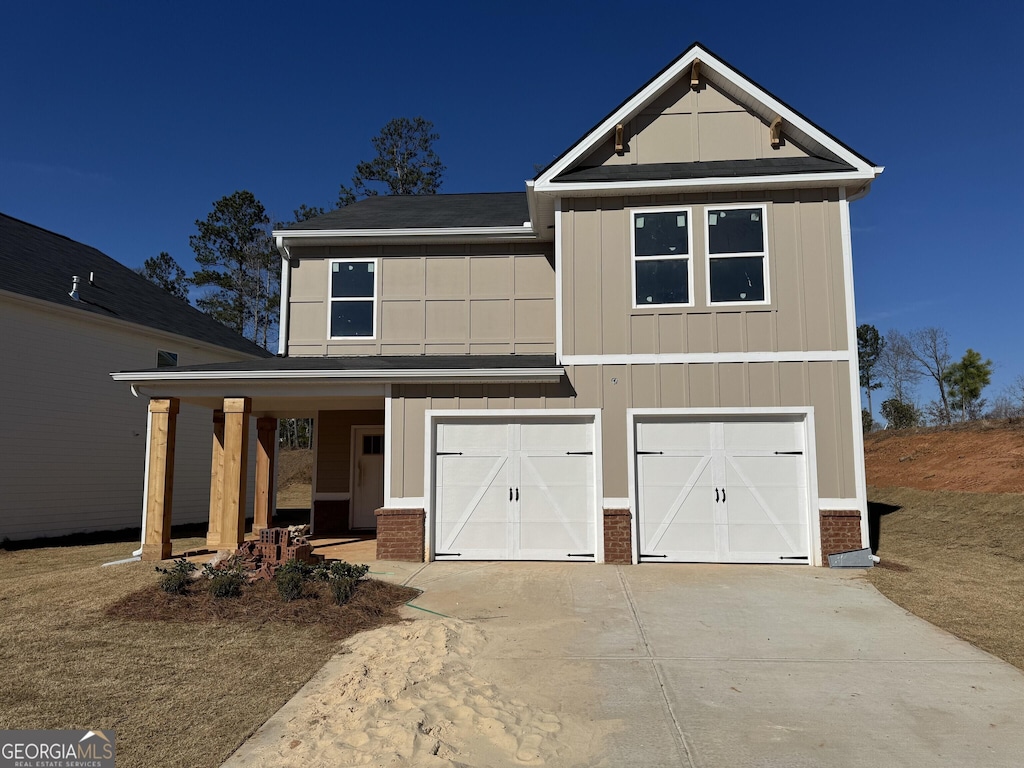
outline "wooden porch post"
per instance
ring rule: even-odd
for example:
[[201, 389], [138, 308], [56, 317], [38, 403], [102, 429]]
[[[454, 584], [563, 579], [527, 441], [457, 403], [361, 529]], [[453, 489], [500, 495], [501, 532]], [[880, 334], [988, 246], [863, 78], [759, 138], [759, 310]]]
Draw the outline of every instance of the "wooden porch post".
[[175, 398], [149, 400], [150, 420], [150, 456], [148, 470], [148, 484], [145, 540], [142, 549], [141, 559], [150, 561], [168, 559], [171, 554], [171, 525], [176, 419], [179, 409], [179, 400]]
[[269, 417], [257, 418], [258, 439], [257, 444], [256, 482], [254, 512], [253, 534], [272, 526], [275, 507], [273, 495], [275, 472], [275, 443], [277, 432], [277, 419]]
[[209, 524], [207, 540], [207, 548], [212, 549], [219, 549], [221, 541], [220, 529], [222, 514], [224, 482], [224, 426], [225, 420], [224, 411], [216, 408], [213, 412], [213, 430], [209, 516]]
[[224, 479], [219, 549], [235, 549], [243, 542], [245, 519], [249, 425], [251, 410], [251, 398], [225, 398], [224, 403], [225, 424], [224, 429], [224, 460], [223, 473]]

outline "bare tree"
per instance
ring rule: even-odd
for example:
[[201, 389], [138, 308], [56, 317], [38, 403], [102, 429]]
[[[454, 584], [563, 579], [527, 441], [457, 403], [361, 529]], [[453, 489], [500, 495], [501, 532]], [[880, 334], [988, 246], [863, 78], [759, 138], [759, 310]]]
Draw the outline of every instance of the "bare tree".
[[949, 423], [951, 419], [946, 382], [944, 376], [951, 362], [949, 351], [948, 335], [944, 329], [936, 327], [927, 327], [912, 331], [906, 337], [909, 343], [909, 352], [921, 375], [930, 377], [937, 385], [939, 393], [938, 407], [931, 409], [930, 415], [939, 423]]
[[916, 383], [922, 374], [912, 350], [910, 338], [893, 328], [885, 334], [886, 343], [876, 363], [876, 368], [881, 379], [886, 382], [894, 399], [901, 403], [913, 403]]

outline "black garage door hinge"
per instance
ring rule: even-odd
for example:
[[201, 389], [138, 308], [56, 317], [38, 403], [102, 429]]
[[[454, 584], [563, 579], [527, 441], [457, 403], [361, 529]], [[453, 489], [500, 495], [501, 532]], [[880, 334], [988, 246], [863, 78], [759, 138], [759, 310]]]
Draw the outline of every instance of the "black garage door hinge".
[[650, 554], [640, 554], [640, 558], [668, 558], [667, 554], [658, 554], [654, 555]]
[[435, 557], [460, 557], [462, 553], [448, 553], [434, 552]]
[[437, 457], [438, 456], [463, 455], [463, 453], [461, 452], [445, 452], [440, 451], [436, 452]]
[[593, 455], [593, 451], [567, 451], [565, 455]]
[[639, 450], [636, 451], [637, 455], [663, 455], [663, 451], [647, 451]]
[[775, 455], [803, 455], [803, 451], [774, 451]]
[[807, 556], [780, 556], [779, 559], [782, 560], [807, 560], [810, 558]]
[[578, 554], [568, 553], [566, 557], [595, 557], [595, 553], [588, 553]]

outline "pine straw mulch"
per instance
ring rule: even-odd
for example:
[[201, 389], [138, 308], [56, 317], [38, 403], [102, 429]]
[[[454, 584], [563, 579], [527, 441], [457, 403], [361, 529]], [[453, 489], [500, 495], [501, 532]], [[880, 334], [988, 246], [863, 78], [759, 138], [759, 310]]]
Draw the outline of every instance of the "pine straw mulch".
[[131, 593], [111, 604], [105, 611], [106, 616], [120, 620], [193, 624], [198, 622], [211, 623], [229, 622], [257, 629], [271, 622], [318, 628], [335, 640], [399, 621], [398, 607], [420, 595], [420, 591], [413, 588], [372, 579], [361, 579], [348, 601], [339, 607], [333, 599], [326, 583], [308, 582], [304, 597], [285, 603], [272, 581], [257, 581], [244, 587], [239, 597], [214, 598], [205, 588], [206, 581], [198, 578], [186, 595], [167, 594], [156, 584]]

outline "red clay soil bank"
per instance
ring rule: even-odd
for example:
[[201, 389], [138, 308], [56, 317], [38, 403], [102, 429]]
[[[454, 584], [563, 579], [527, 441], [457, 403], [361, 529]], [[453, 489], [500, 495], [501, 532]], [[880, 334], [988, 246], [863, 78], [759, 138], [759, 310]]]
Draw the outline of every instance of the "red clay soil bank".
[[946, 428], [921, 428], [897, 431], [887, 430], [865, 435], [865, 458], [868, 484], [879, 487], [905, 487], [923, 490], [941, 490], [986, 493], [1024, 493], [1024, 423], [1020, 420], [994, 422], [977, 422]]

